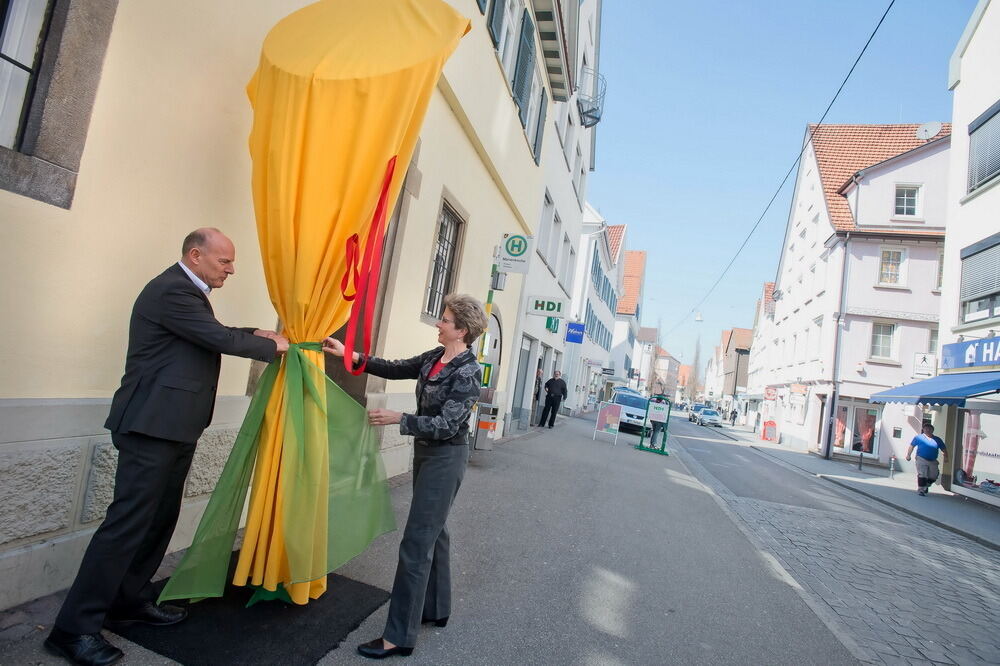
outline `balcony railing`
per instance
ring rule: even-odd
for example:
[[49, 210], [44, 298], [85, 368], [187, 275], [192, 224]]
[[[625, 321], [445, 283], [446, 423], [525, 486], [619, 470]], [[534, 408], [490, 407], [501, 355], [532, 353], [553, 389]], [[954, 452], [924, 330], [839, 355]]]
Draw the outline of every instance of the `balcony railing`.
[[606, 90], [606, 82], [603, 76], [592, 68], [587, 67], [582, 69], [579, 89], [577, 95], [577, 103], [582, 125], [587, 128], [595, 125], [601, 120]]

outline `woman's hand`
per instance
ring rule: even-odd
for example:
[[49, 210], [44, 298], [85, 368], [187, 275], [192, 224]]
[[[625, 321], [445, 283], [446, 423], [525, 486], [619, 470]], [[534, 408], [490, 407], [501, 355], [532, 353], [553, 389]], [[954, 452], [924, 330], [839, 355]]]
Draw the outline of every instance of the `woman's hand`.
[[328, 337], [323, 340], [322, 347], [322, 351], [337, 357], [343, 357], [345, 352], [344, 344], [340, 341], [332, 337]]
[[401, 420], [402, 413], [396, 411], [384, 409], [372, 409], [368, 411], [368, 417], [370, 425], [377, 426], [381, 426], [394, 424], [398, 424]]

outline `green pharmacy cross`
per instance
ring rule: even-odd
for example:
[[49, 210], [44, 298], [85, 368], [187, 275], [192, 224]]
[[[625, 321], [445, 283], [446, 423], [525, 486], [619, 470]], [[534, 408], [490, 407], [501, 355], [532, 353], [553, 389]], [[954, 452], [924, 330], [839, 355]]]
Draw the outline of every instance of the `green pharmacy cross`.
[[[666, 447], [670, 415], [672, 408], [672, 402], [666, 395], [656, 394], [651, 396], [647, 403], [643, 426], [640, 436], [640, 442], [634, 447], [639, 450], [648, 451], [664, 455], [670, 455]], [[647, 446], [645, 444], [647, 428], [652, 432]], [[656, 445], [659, 439], [659, 446]]]

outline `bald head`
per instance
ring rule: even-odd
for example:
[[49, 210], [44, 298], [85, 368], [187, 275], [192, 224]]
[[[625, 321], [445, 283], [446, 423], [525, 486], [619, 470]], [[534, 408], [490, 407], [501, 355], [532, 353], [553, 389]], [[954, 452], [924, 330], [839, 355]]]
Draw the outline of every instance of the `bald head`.
[[194, 230], [186, 236], [182, 244], [182, 262], [212, 288], [220, 288], [228, 276], [235, 273], [235, 246], [218, 228], [205, 227]]

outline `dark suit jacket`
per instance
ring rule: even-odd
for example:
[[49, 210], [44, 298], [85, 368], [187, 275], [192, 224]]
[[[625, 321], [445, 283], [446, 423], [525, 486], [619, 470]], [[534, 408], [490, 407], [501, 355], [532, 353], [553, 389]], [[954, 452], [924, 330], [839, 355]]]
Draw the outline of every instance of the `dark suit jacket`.
[[116, 433], [138, 433], [162, 439], [184, 442], [196, 442], [210, 422], [213, 413], [222, 353], [270, 362], [277, 354], [274, 341], [253, 335], [253, 328], [228, 328], [216, 320], [206, 294], [197, 287], [179, 265], [175, 264], [149, 282], [138, 296], [131, 315], [127, 356], [121, 386], [114, 395], [105, 427]]
[[549, 402], [555, 401], [557, 403], [568, 398], [568, 393], [565, 381], [561, 378], [557, 379], [553, 377], [548, 380], [545, 384], [546, 398]]

